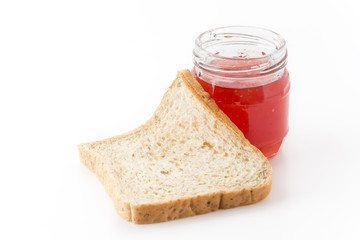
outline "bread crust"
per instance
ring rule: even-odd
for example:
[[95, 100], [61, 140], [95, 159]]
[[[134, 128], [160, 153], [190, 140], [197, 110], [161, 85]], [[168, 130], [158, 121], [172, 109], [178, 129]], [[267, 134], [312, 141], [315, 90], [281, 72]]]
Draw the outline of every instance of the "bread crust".
[[[267, 181], [262, 184], [255, 187], [247, 188], [241, 188], [230, 191], [224, 191], [190, 197], [186, 197], [174, 200], [158, 203], [135, 205], [124, 201], [116, 187], [116, 184], [114, 179], [104, 166], [104, 164], [97, 155], [92, 152], [87, 150], [85, 146], [93, 143], [85, 143], [78, 146], [80, 154], [80, 161], [93, 172], [95, 172], [97, 177], [103, 184], [107, 192], [113, 200], [116, 210], [121, 217], [136, 224], [143, 224], [156, 223], [208, 213], [220, 209], [224, 209], [251, 204], [261, 201], [268, 196], [271, 190], [272, 176], [271, 164], [266, 160], [269, 171], [268, 173], [269, 177]], [[215, 102], [194, 78], [189, 70], [183, 70], [178, 72], [176, 79], [165, 94], [163, 100], [171, 89], [180, 77], [187, 87], [201, 104], [216, 118], [225, 123], [229, 130], [235, 133], [244, 145], [249, 146], [261, 156], [266, 159], [264, 155], [246, 139], [242, 133], [236, 126], [218, 107]], [[134, 130], [126, 134], [120, 135], [123, 136], [133, 134], [141, 130], [150, 125], [152, 121], [156, 121], [157, 114], [161, 109], [163, 104], [161, 102], [152, 118], [148, 120], [145, 124]], [[110, 141], [120, 136], [118, 136], [106, 140]]]
[[126, 220], [131, 221], [131, 215], [132, 217], [130, 203], [124, 201], [117, 190], [115, 180], [105, 167], [103, 163], [98, 156], [90, 151], [86, 150], [84, 146], [88, 144], [87, 143], [78, 145], [79, 155], [80, 153], [80, 159], [81, 163], [85, 165], [88, 168], [95, 173], [97, 177], [104, 186], [106, 191], [112, 199], [114, 203], [116, 210], [120, 216]]

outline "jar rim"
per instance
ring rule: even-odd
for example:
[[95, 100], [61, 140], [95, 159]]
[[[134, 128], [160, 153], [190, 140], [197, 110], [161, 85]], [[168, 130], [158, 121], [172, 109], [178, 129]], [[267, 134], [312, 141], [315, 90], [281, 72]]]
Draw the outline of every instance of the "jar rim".
[[[249, 76], [249, 72], [257, 72], [256, 75], [265, 74], [284, 68], [286, 66], [287, 56], [287, 52], [285, 39], [279, 34], [271, 30], [262, 27], [235, 25], [233, 26], [227, 26], [210, 29], [200, 34], [195, 41], [195, 47], [193, 51], [194, 56], [194, 64], [206, 70], [213, 71], [220, 71], [242, 73], [247, 72], [247, 76]], [[251, 43], [254, 45], [258, 44], [263, 47], [266, 46], [267, 52], [261, 52], [262, 56], [246, 56], [246, 58], [241, 57], [227, 56], [209, 50], [208, 48], [223, 44], [223, 46], [232, 42], [241, 47], [241, 43]], [[244, 67], [240, 67], [235, 64], [229, 67], [216, 66], [211, 63], [209, 59], [224, 60], [228, 61], [251, 60], [262, 64]]]
[[[279, 34], [276, 32], [266, 28], [256, 26], [242, 25], [232, 25], [230, 26], [226, 26], [214, 28], [208, 30], [200, 34], [195, 40], [195, 45], [196, 47], [205, 51], [214, 56], [227, 59], [231, 59], [230, 57], [226, 57], [212, 53], [206, 50], [202, 45], [202, 43], [201, 38], [210, 33], [210, 34], [215, 32], [218, 31], [229, 29], [235, 29], [244, 30], [248, 29], [261, 31], [269, 33], [278, 38], [273, 40], [278, 40], [280, 44], [277, 47], [273, 52], [264, 56], [252, 58], [252, 57], [249, 59], [258, 59], [265, 58], [270, 55], [274, 54], [279, 51], [280, 51], [285, 48], [286, 48], [286, 42], [284, 38]], [[233, 32], [228, 32], [229, 36], [232, 36], [230, 35], [235, 33]]]

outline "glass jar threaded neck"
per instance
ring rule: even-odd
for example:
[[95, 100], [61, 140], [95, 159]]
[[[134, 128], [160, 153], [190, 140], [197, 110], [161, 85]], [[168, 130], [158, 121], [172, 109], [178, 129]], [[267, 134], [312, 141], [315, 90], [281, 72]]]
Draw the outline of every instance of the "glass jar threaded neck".
[[284, 69], [287, 62], [287, 52], [285, 40], [278, 34], [270, 30], [258, 27], [240, 26], [231, 26], [216, 28], [203, 33], [195, 40], [195, 47], [193, 51], [194, 56], [193, 60], [195, 73], [199, 76], [203, 74], [213, 75], [226, 81], [232, 81], [236, 80], [249, 81], [253, 78], [260, 78], [267, 75], [268, 82], [272, 74], [275, 80]]

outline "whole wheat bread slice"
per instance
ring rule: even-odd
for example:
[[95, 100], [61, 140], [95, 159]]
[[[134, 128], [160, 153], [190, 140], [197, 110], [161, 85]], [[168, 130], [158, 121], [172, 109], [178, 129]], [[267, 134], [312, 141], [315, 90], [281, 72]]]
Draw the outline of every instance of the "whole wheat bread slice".
[[241, 132], [219, 108], [193, 77], [187, 69], [179, 72], [174, 82], [164, 96], [159, 106], [153, 116], [147, 123], [128, 133], [101, 141], [81, 144], [78, 146], [82, 163], [95, 173], [114, 202], [115, 207], [120, 216], [135, 223], [140, 224], [160, 222], [207, 213], [222, 208], [230, 208], [257, 202], [263, 199], [271, 192], [271, 166], [261, 152], [247, 141]]

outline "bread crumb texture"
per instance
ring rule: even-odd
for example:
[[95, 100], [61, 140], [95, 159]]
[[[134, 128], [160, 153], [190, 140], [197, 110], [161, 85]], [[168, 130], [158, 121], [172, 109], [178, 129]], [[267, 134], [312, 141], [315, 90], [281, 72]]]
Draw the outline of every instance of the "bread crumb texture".
[[79, 145], [81, 162], [94, 172], [104, 185], [106, 190], [114, 201], [117, 212], [125, 219], [139, 224], [161, 222], [210, 212], [222, 208], [230, 208], [260, 201], [269, 194], [271, 187], [271, 168], [266, 158], [244, 138], [238, 129], [233, 130], [234, 126], [228, 123], [228, 119], [217, 107], [187, 70], [179, 73], [175, 81], [164, 96], [160, 105], [151, 119], [144, 125], [129, 133], [101, 141]]

